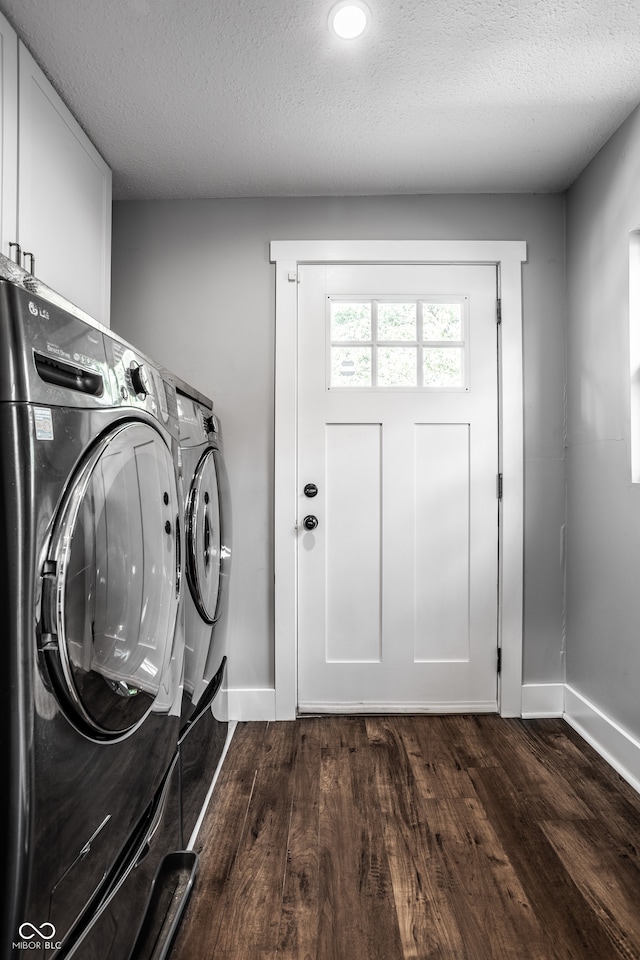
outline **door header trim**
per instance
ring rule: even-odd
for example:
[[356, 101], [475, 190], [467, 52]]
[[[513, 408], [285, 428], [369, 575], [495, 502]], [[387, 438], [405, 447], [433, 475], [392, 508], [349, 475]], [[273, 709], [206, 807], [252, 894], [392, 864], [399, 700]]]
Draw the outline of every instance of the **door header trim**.
[[527, 257], [525, 241], [479, 241], [387, 240], [298, 240], [270, 241], [270, 261], [277, 262], [285, 260], [300, 263], [376, 263], [501, 263], [507, 260], [525, 262]]

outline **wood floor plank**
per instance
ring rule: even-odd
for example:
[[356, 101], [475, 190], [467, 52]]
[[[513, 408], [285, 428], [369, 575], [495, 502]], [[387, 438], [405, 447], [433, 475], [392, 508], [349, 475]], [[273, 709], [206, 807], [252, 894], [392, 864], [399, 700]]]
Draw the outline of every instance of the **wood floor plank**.
[[491, 743], [491, 735], [494, 728], [498, 729], [503, 719], [492, 715], [454, 715], [440, 717], [441, 736], [449, 743], [463, 769], [481, 766], [494, 766], [497, 762]]
[[623, 851], [617, 850], [602, 835], [594, 821], [584, 822], [564, 822], [554, 821], [540, 824], [542, 829], [584, 898], [598, 918], [619, 954], [629, 960], [637, 960], [640, 956], [640, 871], [630, 863]]
[[[566, 797], [563, 792], [563, 780], [556, 784], [551, 791], [538, 784], [530, 784], [526, 793], [522, 786], [516, 785], [502, 767], [482, 768], [482, 779], [484, 784], [491, 783], [493, 793], [503, 795], [514, 815], [532, 822], [564, 817], [566, 819], [586, 819], [590, 814], [589, 808], [583, 803], [577, 803], [573, 795]], [[470, 769], [469, 774], [478, 794], [482, 794], [478, 788], [478, 771]]]
[[298, 722], [299, 742], [287, 847], [286, 877], [284, 882], [277, 954], [278, 960], [308, 960], [315, 957], [318, 932], [319, 876], [319, 836], [321, 719], [305, 719]]
[[455, 746], [448, 740], [430, 735], [432, 723], [416, 722], [415, 718], [398, 717], [397, 724], [406, 745], [414, 776], [423, 797], [432, 799], [439, 798], [475, 797], [476, 793], [467, 771], [461, 763]]
[[530, 902], [480, 802], [476, 799], [425, 799], [428, 821], [439, 852], [444, 870], [450, 881], [452, 906], [466, 946], [475, 960], [510, 960], [514, 957], [524, 960], [549, 960], [548, 945]]
[[[212, 956], [217, 960], [231, 960], [240, 956], [260, 960], [271, 960], [276, 951], [286, 859], [286, 849], [290, 815], [297, 733], [291, 724], [280, 729], [278, 724], [270, 724], [267, 729], [255, 776], [255, 781], [237, 854], [214, 909], [219, 919], [216, 939], [208, 941]], [[193, 955], [184, 953], [184, 957], [192, 960]]]
[[397, 724], [382, 718], [367, 718], [366, 725], [375, 774], [375, 782], [381, 808], [383, 832], [390, 865], [393, 894], [405, 960], [473, 960], [463, 943], [437, 857], [434, 856], [433, 845], [422, 806], [419, 801], [413, 772], [407, 752], [405, 724], [400, 731]]
[[[254, 784], [255, 774], [262, 757], [268, 725], [266, 722], [257, 724], [242, 723], [238, 725], [229, 747], [228, 763], [223, 764], [216, 784], [214, 805], [218, 816], [205, 818], [194, 847], [206, 858], [210, 848], [215, 849], [216, 875], [221, 879], [225, 879], [231, 869], [241, 837], [246, 815]], [[220, 829], [223, 822], [237, 824], [233, 831]]]
[[373, 771], [363, 719], [338, 725], [329, 718], [324, 723], [320, 791], [320, 844], [319, 919], [317, 960], [403, 960], [403, 953], [393, 901], [392, 882], [382, 836], [380, 811], [373, 783]]
[[[560, 769], [555, 765], [540, 739], [535, 735], [536, 725], [502, 718], [499, 724], [492, 724], [490, 730], [491, 746], [499, 766], [504, 770], [515, 792], [524, 797], [543, 797], [553, 817], [560, 819], [582, 819], [591, 817], [591, 810], [579, 797], [569, 768]], [[484, 724], [484, 718], [480, 718], [480, 725]]]
[[581, 738], [565, 723], [563, 729], [552, 731], [547, 727], [538, 730], [538, 735], [548, 750], [551, 760], [560, 771], [570, 771], [575, 790], [592, 814], [597, 816], [608, 832], [616, 841], [624, 846], [626, 853], [640, 869], [640, 795]]
[[474, 773], [474, 780], [484, 807], [505, 852], [522, 885], [547, 936], [549, 958], [567, 960], [620, 960], [620, 954], [612, 945], [606, 932], [581, 894], [571, 875], [549, 843], [538, 823], [530, 819], [523, 811], [513, 794], [496, 788], [496, 782], [492, 772], [478, 768]]
[[219, 908], [224, 888], [237, 856], [254, 787], [256, 772], [262, 753], [267, 724], [238, 724], [230, 745], [226, 762], [222, 765], [209, 808], [215, 811], [215, 816], [206, 816], [195, 847], [199, 852], [201, 868], [196, 878], [195, 890], [189, 901], [181, 926], [179, 939], [172, 950], [172, 960], [207, 960], [211, 956], [210, 947], [216, 941], [223, 918]]

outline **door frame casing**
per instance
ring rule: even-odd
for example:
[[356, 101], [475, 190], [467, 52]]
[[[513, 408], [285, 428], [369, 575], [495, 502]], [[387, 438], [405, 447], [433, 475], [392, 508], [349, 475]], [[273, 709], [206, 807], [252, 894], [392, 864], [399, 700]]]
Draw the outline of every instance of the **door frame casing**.
[[524, 497], [522, 288], [522, 264], [527, 257], [525, 241], [343, 240], [286, 240], [270, 242], [270, 261], [276, 264], [275, 363], [274, 565], [275, 595], [275, 716], [277, 720], [295, 719], [297, 712], [297, 657], [298, 627], [297, 592], [298, 509], [297, 468], [298, 393], [297, 386], [298, 268], [300, 264], [431, 264], [496, 265], [502, 318], [498, 328], [499, 424], [499, 471], [502, 475], [502, 498], [499, 504], [498, 623], [498, 642], [501, 652], [501, 670], [498, 680], [498, 701], [501, 717], [521, 716], [523, 647]]

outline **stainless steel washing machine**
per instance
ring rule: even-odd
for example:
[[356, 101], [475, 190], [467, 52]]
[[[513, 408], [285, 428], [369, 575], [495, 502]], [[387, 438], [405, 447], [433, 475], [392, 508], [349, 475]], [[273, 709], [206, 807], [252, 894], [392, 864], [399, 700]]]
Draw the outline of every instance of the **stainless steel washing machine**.
[[[13, 957], [20, 948], [35, 956], [84, 956], [78, 947], [98, 908], [115, 889], [158, 818], [158, 796], [177, 751], [181, 706], [182, 650], [176, 628], [180, 581], [180, 513], [175, 460], [178, 431], [176, 390], [147, 359], [100, 327], [16, 282], [0, 278], [0, 599], [5, 619], [0, 697], [2, 716], [2, 794], [7, 814], [0, 857], [5, 880], [0, 956]], [[122, 959], [103, 942], [101, 956]]]

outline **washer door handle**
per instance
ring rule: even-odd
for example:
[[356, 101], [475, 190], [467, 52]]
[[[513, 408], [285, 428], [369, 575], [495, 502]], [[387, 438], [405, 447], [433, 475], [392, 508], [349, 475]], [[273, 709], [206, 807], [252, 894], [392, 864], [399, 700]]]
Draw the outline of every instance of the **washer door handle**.
[[203, 545], [204, 561], [205, 571], [209, 569], [211, 557], [210, 552], [211, 528], [209, 519], [208, 510], [206, 510], [204, 516], [204, 528]]

